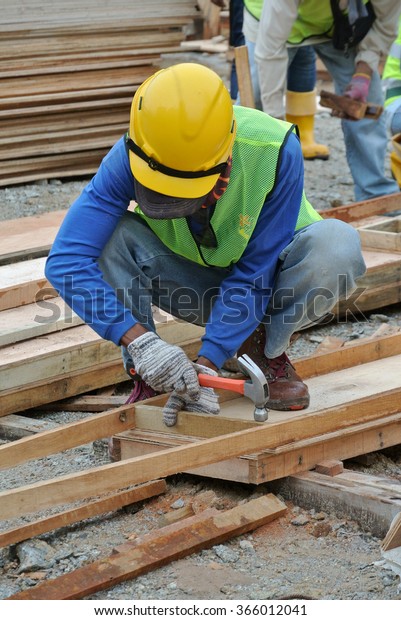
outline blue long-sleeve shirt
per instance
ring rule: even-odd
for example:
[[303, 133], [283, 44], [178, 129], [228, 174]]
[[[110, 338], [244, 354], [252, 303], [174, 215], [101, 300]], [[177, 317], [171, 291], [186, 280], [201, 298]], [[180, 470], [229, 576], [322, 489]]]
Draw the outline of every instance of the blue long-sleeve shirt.
[[[104, 159], [95, 175], [68, 211], [55, 240], [46, 264], [46, 277], [70, 307], [102, 337], [118, 345], [123, 335], [137, 322], [130, 312], [118, 299], [113, 288], [104, 281], [98, 262], [101, 253], [131, 201], [135, 201], [134, 183], [123, 138], [121, 138]], [[207, 324], [199, 353], [219, 367], [236, 352], [241, 344], [254, 330], [263, 318], [273, 289], [280, 253], [293, 237], [303, 192], [303, 159], [298, 137], [291, 132], [283, 147], [279, 161], [275, 186], [265, 202], [252, 235], [243, 254], [222, 283]]]

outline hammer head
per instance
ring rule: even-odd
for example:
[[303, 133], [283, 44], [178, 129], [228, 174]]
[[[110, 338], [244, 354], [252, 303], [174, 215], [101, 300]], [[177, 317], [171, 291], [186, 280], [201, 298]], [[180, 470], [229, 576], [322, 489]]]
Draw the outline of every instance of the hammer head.
[[266, 408], [266, 404], [269, 399], [269, 389], [267, 380], [261, 369], [257, 365], [248, 355], [242, 355], [237, 361], [242, 372], [249, 377], [244, 386], [244, 395], [253, 401], [255, 406], [254, 417], [256, 421], [266, 421], [268, 409]]

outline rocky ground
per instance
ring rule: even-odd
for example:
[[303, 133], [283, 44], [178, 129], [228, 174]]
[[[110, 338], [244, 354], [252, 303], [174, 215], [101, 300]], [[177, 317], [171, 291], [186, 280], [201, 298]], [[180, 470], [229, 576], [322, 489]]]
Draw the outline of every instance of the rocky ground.
[[[307, 509], [287, 502], [288, 509], [285, 516], [251, 534], [236, 538], [94, 595], [90, 599], [126, 600], [273, 599], [302, 598], [344, 600], [401, 600], [399, 577], [383, 566], [380, 550], [380, 540], [343, 515]], [[0, 598], [4, 599], [16, 592], [32, 587], [43, 580], [53, 578], [111, 553], [113, 548], [162, 526], [166, 518], [173, 519], [178, 510], [186, 507], [198, 512], [212, 506], [224, 510], [269, 491], [269, 484], [256, 487], [184, 475], [167, 478], [168, 490], [166, 494], [126, 509], [55, 531], [19, 545], [0, 550]], [[318, 210], [353, 202], [352, 181], [345, 161], [344, 146], [339, 121], [322, 112], [317, 116], [316, 133], [318, 140], [329, 145], [331, 152], [329, 161], [305, 162], [305, 182], [308, 198]], [[0, 189], [0, 219], [4, 220], [67, 208], [87, 181], [79, 179], [66, 181], [55, 180]], [[105, 441], [87, 445], [1, 473], [0, 488], [7, 489], [79, 470], [109, 462]], [[391, 325], [400, 325], [401, 307], [399, 303], [347, 323], [336, 323], [305, 331], [290, 351], [293, 358], [312, 352], [326, 335], [334, 335], [347, 340], [356, 339], [373, 333], [383, 321]], [[370, 470], [401, 480], [401, 449], [376, 454]], [[35, 415], [61, 424], [81, 418], [88, 414], [49, 412]]]

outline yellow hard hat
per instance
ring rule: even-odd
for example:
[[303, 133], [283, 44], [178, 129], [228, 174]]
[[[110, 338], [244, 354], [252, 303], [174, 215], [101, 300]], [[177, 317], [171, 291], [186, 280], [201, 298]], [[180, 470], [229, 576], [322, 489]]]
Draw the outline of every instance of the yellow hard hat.
[[210, 191], [225, 168], [231, 151], [236, 129], [232, 101], [224, 82], [213, 70], [197, 63], [181, 63], [159, 71], [146, 80], [136, 91], [131, 108], [129, 133], [126, 137], [131, 169], [134, 176], [137, 202], [146, 215], [157, 218], [185, 217], [197, 211], [202, 205], [203, 199]]

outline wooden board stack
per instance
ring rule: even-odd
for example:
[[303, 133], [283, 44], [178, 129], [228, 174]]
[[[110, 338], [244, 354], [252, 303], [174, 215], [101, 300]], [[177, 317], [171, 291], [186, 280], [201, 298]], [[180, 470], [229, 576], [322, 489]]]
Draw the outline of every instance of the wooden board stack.
[[202, 16], [194, 0], [166, 0], [162, 2], [133, 0], [128, 3], [120, 0], [87, 0], [83, 3], [75, 0], [66, 3], [61, 0], [16, 0], [12, 2], [0, 0], [1, 19], [0, 30], [0, 120], [2, 129], [0, 143], [0, 186], [46, 178], [57, 178], [94, 173], [104, 155], [128, 127], [130, 105], [137, 86], [158, 68], [157, 64], [163, 53], [180, 52], [180, 44], [188, 34], [196, 30], [196, 23]]

